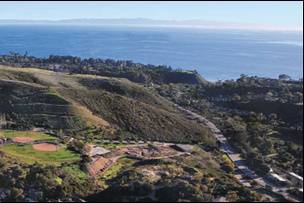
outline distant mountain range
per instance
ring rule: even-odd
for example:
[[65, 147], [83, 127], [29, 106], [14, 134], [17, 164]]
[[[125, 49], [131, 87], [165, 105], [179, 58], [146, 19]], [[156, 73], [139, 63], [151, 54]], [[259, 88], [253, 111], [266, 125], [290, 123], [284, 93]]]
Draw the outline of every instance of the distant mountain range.
[[142, 18], [138, 18], [122, 19], [116, 18], [118, 19], [77, 19], [55, 20], [16, 20], [12, 19], [2, 20], [0, 18], [0, 25], [12, 25], [49, 25], [79, 25], [86, 26], [84, 25], [105, 26], [122, 26], [145, 27], [178, 27], [191, 28], [226, 29], [235, 29], [258, 30], [266, 30], [289, 31], [302, 31], [302, 28], [294, 27], [285, 27], [277, 25], [265, 25], [249, 23], [231, 23], [214, 21], [194, 20], [157, 20]]

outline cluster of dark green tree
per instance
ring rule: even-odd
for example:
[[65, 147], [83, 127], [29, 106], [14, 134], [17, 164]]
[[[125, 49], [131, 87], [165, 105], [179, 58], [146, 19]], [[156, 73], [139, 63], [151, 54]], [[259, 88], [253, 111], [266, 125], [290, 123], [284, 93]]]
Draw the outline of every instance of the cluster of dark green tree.
[[80, 57], [68, 56], [59, 56], [51, 55], [47, 58], [39, 58], [31, 56], [23, 55], [16, 53], [12, 53], [8, 55], [0, 55], [0, 64], [15, 67], [32, 67], [46, 69], [61, 72], [66, 72], [70, 73], [100, 75], [104, 76], [126, 78], [134, 82], [145, 83], [185, 83], [196, 84], [206, 82], [196, 71], [189, 71], [173, 70], [170, 66], [162, 65], [157, 66], [149, 64], [145, 65], [139, 63], [135, 63], [129, 60], [125, 61], [121, 60], [103, 59], [93, 59], [95, 58], [81, 59]]
[[1, 197], [0, 201], [6, 202], [27, 201], [76, 201], [86, 196], [96, 189], [96, 186], [93, 179], [88, 177], [80, 178], [69, 170], [66, 169], [70, 166], [43, 166], [38, 164], [30, 165], [26, 165], [19, 163], [15, 163], [11, 160], [1, 157], [0, 160], [0, 197]]
[[303, 80], [293, 80], [286, 75], [281, 75], [279, 79], [252, 77], [242, 75], [239, 79], [235, 80], [221, 81], [211, 84], [204, 85], [164, 84], [155, 88], [161, 95], [169, 98], [180, 105], [193, 110], [213, 121], [223, 132], [233, 146], [241, 152], [248, 161], [249, 165], [262, 175], [268, 172], [270, 167], [277, 169], [293, 171], [301, 175], [303, 174]]

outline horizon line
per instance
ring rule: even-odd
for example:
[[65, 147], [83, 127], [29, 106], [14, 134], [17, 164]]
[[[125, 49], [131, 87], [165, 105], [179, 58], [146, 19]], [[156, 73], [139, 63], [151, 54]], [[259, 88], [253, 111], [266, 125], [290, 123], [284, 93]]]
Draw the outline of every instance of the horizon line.
[[[56, 24], [71, 25], [92, 25], [99, 26], [106, 25], [119, 26], [126, 25], [124, 26], [147, 27], [157, 27], [184, 28], [207, 29], [223, 29], [244, 30], [267, 31], [303, 32], [303, 27], [285, 27], [282, 25], [267, 24], [247, 23], [230, 22], [220, 21], [213, 21], [201, 19], [187, 19], [183, 20], [165, 19], [159, 19], [145, 18], [140, 17], [136, 18], [77, 18], [55, 19], [43, 19], [39, 20], [35, 19], [0, 19], [0, 25], [7, 24], [22, 24], [31, 25], [29, 24], [38, 25], [48, 24], [50, 23], [54, 25]], [[101, 22], [89, 22], [94, 20], [96, 21], [101, 20], [112, 20], [117, 21], [122, 20], [134, 20], [153, 21], [157, 24], [144, 24], [144, 22], [134, 22], [130, 23], [126, 22], [107, 22], [109, 23]], [[192, 24], [181, 24], [187, 22]], [[74, 22], [68, 22], [70, 21], [76, 21]], [[81, 20], [82, 22], [76, 22]], [[168, 23], [166, 24], [160, 24], [162, 23]], [[83, 21], [88, 21], [84, 23]]]

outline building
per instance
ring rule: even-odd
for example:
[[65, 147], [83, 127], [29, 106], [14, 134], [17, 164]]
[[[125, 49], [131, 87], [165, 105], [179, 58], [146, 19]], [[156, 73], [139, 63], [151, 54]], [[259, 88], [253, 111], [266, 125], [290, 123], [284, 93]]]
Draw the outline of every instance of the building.
[[178, 151], [191, 153], [193, 151], [193, 147], [192, 145], [182, 144], [177, 144], [173, 145], [170, 147]]
[[220, 196], [222, 197], [219, 197], [215, 199], [214, 198], [214, 202], [229, 202], [224, 196]]
[[2, 145], [6, 143], [7, 139], [5, 138], [0, 138], [0, 145]]
[[101, 147], [94, 145], [86, 144], [84, 148], [84, 153], [91, 157], [99, 156], [104, 155], [110, 153], [110, 151], [102, 147]]
[[284, 178], [275, 173], [271, 173], [273, 172], [269, 173], [269, 178], [273, 183], [278, 185], [283, 186], [287, 185], [287, 180]]
[[303, 187], [303, 177], [300, 176], [292, 172], [290, 172], [287, 174], [287, 178], [295, 185]]
[[33, 129], [32, 127], [32, 131], [37, 132], [45, 132], [45, 129], [43, 128], [34, 127]]

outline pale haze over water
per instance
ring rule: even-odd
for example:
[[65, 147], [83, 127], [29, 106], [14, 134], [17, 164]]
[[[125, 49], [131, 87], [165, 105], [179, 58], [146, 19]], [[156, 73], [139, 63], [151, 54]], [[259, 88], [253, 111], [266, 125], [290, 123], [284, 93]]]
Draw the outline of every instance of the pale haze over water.
[[303, 36], [302, 32], [239, 31], [235, 30], [189, 29], [163, 28], [141, 28], [119, 27], [92, 27], [70, 26], [0, 26], [0, 27], [0, 54], [6, 54], [11, 51], [18, 52], [22, 54], [26, 52], [30, 55], [44, 57], [51, 55], [68, 55], [79, 56], [83, 58], [93, 57], [96, 58], [107, 58], [127, 60], [147, 64], [163, 64], [172, 66], [174, 68], [191, 69], [195, 69], [204, 77], [209, 80], [238, 78], [241, 74], [255, 75], [259, 76], [277, 78], [279, 74], [285, 73], [295, 78], [299, 78], [303, 77]]

